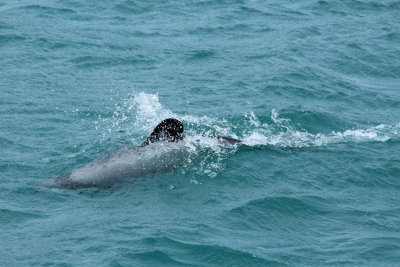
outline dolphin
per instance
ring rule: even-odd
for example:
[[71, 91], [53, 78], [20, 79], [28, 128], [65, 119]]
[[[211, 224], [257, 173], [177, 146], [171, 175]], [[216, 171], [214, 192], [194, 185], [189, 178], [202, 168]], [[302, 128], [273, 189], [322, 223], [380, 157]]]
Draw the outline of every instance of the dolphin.
[[[129, 178], [142, 176], [170, 170], [184, 165], [190, 158], [190, 154], [188, 150], [181, 141], [186, 137], [183, 134], [184, 128], [182, 122], [173, 118], [168, 118], [159, 123], [141, 145], [125, 148], [107, 157], [93, 161], [79, 168], [74, 169], [67, 175], [63, 175], [53, 179], [49, 185], [52, 187], [57, 187], [73, 189], [95, 187], [111, 187], [116, 183]], [[233, 145], [242, 141], [233, 138], [221, 136], [207, 136], [211, 138], [217, 138], [219, 144], [226, 145]]]

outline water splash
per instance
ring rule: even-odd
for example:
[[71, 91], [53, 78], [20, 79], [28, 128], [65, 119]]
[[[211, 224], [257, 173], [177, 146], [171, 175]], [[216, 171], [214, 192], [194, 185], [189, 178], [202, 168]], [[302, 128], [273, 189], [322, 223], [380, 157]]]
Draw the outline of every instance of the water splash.
[[297, 130], [294, 123], [290, 119], [280, 117], [275, 109], [271, 110], [270, 123], [262, 122], [252, 111], [240, 118], [231, 119], [221, 118], [212, 118], [205, 116], [198, 117], [191, 115], [183, 115], [177, 114], [165, 108], [160, 102], [158, 94], [149, 94], [142, 92], [137, 93], [133, 92], [121, 103], [115, 104], [115, 110], [112, 116], [107, 118], [101, 118], [95, 122], [97, 129], [103, 130], [103, 140], [108, 140], [117, 134], [124, 133], [126, 138], [131, 140], [132, 144], [140, 143], [161, 120], [172, 117], [184, 122], [185, 128], [185, 133], [190, 141], [186, 144], [191, 147], [195, 143], [200, 146], [212, 148], [215, 152], [219, 153], [219, 145], [214, 141], [201, 137], [209, 135], [221, 135], [241, 139], [246, 146], [265, 145], [272, 145], [282, 147], [294, 147], [298, 148], [316, 146], [325, 146], [331, 144], [353, 142], [385, 142], [391, 139], [398, 139], [400, 135], [400, 124], [388, 125], [383, 124], [364, 129], [350, 129], [339, 132], [333, 131], [329, 134], [318, 133], [314, 134], [310, 133], [305, 130]]
[[350, 129], [342, 131], [333, 131], [328, 134], [318, 133], [314, 134], [297, 128], [299, 125], [286, 118], [281, 118], [275, 108], [271, 110], [270, 119], [266, 123], [265, 119], [261, 120], [252, 112], [241, 117], [227, 118], [212, 118], [205, 116], [198, 117], [191, 115], [183, 115], [177, 114], [165, 108], [160, 102], [158, 94], [137, 93], [133, 93], [120, 103], [115, 104], [115, 110], [110, 117], [100, 119], [95, 122], [97, 127], [103, 131], [103, 140], [114, 142], [115, 137], [129, 140], [134, 145], [140, 144], [156, 125], [164, 119], [172, 117], [182, 121], [185, 126], [185, 138], [182, 144], [190, 157], [183, 168], [190, 168], [190, 172], [197, 176], [205, 175], [213, 178], [224, 169], [224, 160], [238, 150], [236, 145], [228, 147], [222, 145], [217, 139], [208, 137], [212, 135], [228, 136], [242, 140], [242, 144], [249, 146], [271, 145], [282, 148], [300, 148], [320, 146], [326, 146], [330, 144], [345, 143], [385, 142], [391, 139], [395, 140], [400, 138], [400, 124], [390, 125], [380, 125], [364, 129]]
[[381, 142], [385, 142], [391, 139], [400, 139], [400, 123], [392, 125], [388, 125], [380, 124], [380, 125], [364, 129], [351, 129], [340, 132], [333, 131], [329, 134], [323, 134], [321, 133], [313, 134], [306, 131], [297, 131], [294, 126], [290, 124], [290, 119], [278, 118], [278, 114], [275, 110], [271, 110], [271, 120], [275, 123], [271, 125], [262, 125], [264, 126], [252, 130], [251, 134], [243, 138], [243, 143], [249, 146], [262, 145], [272, 145], [282, 147], [290, 147], [299, 148], [317, 146], [325, 146], [330, 144], [343, 143]]

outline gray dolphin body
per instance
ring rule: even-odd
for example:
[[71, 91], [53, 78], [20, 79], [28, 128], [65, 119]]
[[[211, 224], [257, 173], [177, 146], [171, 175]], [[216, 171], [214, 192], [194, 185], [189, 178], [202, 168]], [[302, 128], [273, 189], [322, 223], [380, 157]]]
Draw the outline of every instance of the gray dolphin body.
[[[78, 188], [99, 187], [110, 187], [117, 183], [129, 178], [142, 176], [170, 170], [184, 165], [190, 158], [190, 153], [187, 147], [180, 141], [184, 139], [183, 132], [183, 125], [180, 121], [171, 118], [163, 121], [156, 127], [142, 145], [134, 147], [124, 148], [106, 158], [93, 161], [79, 168], [72, 170], [69, 175], [61, 176], [53, 180], [50, 186], [74, 189]], [[220, 136], [209, 136], [218, 139], [218, 143], [225, 145], [233, 145], [241, 141], [236, 139]]]
[[59, 178], [54, 181], [53, 186], [73, 189], [77, 188], [100, 187], [104, 188], [111, 187], [117, 183], [133, 177], [139, 177], [169, 170], [180, 167], [185, 164], [190, 155], [184, 144], [158, 143], [148, 146], [129, 147], [121, 150], [107, 158], [93, 161], [79, 168], [72, 170], [70, 174]]

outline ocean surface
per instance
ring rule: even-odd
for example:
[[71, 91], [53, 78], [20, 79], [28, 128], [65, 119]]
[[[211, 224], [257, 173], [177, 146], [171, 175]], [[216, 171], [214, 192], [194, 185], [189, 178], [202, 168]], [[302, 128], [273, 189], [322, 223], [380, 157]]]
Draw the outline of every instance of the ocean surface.
[[[315, 0], [283, 1], [234, 0], [198, 1], [132, 1], [47, 0], [27, 1], [0, 0], [0, 266], [324, 266], [394, 266], [400, 263], [400, 1], [382, 0], [319, 1]], [[181, 166], [125, 179], [105, 188], [68, 189], [49, 186], [51, 180], [120, 150], [141, 144], [159, 121], [170, 117], [182, 120], [186, 137], [181, 145], [186, 153]], [[243, 140], [239, 145], [226, 147], [206, 139], [210, 135], [221, 135]], [[159, 156], [152, 163], [162, 162]]]

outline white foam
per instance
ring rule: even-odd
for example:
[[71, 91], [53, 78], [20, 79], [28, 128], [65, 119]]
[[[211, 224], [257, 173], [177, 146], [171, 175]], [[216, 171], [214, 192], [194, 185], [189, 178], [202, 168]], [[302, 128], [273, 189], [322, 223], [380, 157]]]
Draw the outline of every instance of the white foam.
[[333, 131], [329, 134], [321, 134], [323, 133], [312, 134], [305, 131], [298, 131], [286, 123], [291, 120], [278, 118], [278, 113], [274, 110], [272, 110], [271, 119], [275, 122], [277, 126], [283, 127], [285, 130], [274, 134], [272, 128], [264, 125], [261, 127], [252, 131], [248, 136], [243, 139], [244, 144], [249, 146], [260, 145], [272, 145], [282, 147], [295, 147], [297, 148], [315, 146], [325, 146], [331, 144], [352, 142], [356, 143], [369, 142], [385, 142], [394, 138], [400, 138], [400, 123], [393, 125], [387, 125], [381, 124], [377, 126], [364, 129], [351, 129], [340, 132]]
[[271, 119], [272, 119], [274, 123], [280, 123], [290, 121], [290, 119], [280, 118], [278, 118], [278, 114], [275, 109], [272, 109], [271, 112]]
[[249, 146], [253, 146], [267, 144], [268, 142], [268, 138], [262, 134], [256, 131], [254, 132], [253, 132], [247, 137], [243, 140], [243, 143]]

